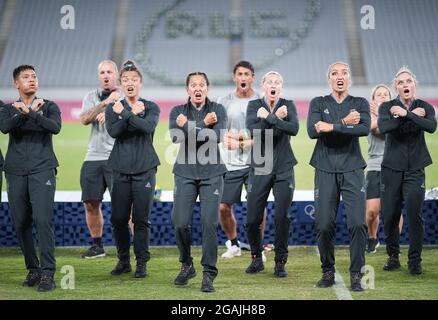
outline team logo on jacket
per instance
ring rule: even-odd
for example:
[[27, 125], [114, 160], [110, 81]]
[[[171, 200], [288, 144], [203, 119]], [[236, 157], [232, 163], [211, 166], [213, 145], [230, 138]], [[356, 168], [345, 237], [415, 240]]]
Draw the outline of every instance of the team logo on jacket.
[[216, 189], [213, 194], [215, 195], [219, 195], [219, 193], [218, 189]]
[[150, 182], [147, 182], [146, 186], [145, 184], [145, 188], [151, 188], [151, 186]]
[[326, 114], [330, 114], [329, 110], [327, 108], [325, 109], [324, 110], [325, 115]]
[[47, 186], [51, 186], [52, 184], [50, 180], [49, 179], [46, 183]]

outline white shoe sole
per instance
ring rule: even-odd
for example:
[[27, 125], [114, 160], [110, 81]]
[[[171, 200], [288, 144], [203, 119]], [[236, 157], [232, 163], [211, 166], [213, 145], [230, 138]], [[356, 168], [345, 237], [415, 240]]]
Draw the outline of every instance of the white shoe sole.
[[82, 258], [88, 259], [92, 259], [104, 257], [107, 255], [104, 253], [102, 254], [101, 254], [93, 256], [86, 256]]

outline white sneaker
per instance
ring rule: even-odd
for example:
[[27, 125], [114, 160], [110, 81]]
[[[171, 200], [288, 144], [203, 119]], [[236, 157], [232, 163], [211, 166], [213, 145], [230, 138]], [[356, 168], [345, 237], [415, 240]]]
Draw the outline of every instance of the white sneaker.
[[228, 247], [227, 251], [222, 254], [221, 257], [224, 258], [232, 258], [236, 257], [241, 256], [241, 248], [236, 245], [231, 245], [233, 246]]
[[266, 263], [267, 260], [264, 249], [262, 252], [262, 259], [263, 263]]
[[[232, 244], [231, 246], [231, 240], [227, 240], [225, 243], [225, 245], [227, 249], [231, 248]], [[239, 246], [239, 248], [241, 244], [239, 240], [238, 242]]]

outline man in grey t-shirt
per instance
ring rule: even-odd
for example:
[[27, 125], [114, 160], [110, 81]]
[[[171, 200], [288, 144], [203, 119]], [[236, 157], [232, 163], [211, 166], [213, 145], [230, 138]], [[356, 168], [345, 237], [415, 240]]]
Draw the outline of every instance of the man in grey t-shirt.
[[[248, 157], [252, 146], [252, 141], [246, 131], [246, 112], [249, 101], [261, 98], [259, 94], [253, 90], [252, 85], [255, 78], [253, 65], [247, 61], [240, 61], [235, 66], [233, 72], [233, 80], [237, 86], [235, 91], [217, 100], [221, 104], [226, 108], [228, 118], [227, 125], [228, 131], [220, 148], [221, 156], [228, 170], [224, 177], [224, 188], [220, 206], [219, 219], [222, 228], [229, 239], [226, 243], [227, 251], [221, 255], [224, 258], [232, 258], [241, 255], [240, 243], [237, 238], [237, 223], [234, 215], [231, 209], [233, 204], [240, 201], [243, 184], [247, 185], [250, 169]], [[266, 211], [265, 212], [262, 227], [263, 229], [266, 221]]]
[[94, 243], [82, 256], [84, 258], [94, 258], [106, 256], [103, 248], [102, 239], [103, 226], [104, 222], [101, 210], [101, 203], [104, 193], [107, 188], [110, 190], [112, 183], [112, 170], [108, 167], [107, 162], [115, 140], [109, 136], [105, 127], [105, 110], [107, 105], [115, 102], [122, 98], [122, 93], [117, 87], [118, 72], [116, 64], [110, 60], [103, 60], [98, 67], [98, 76], [100, 84], [100, 88], [89, 92], [83, 99], [82, 108], [80, 118], [82, 124], [87, 125], [91, 124], [91, 129], [87, 153], [83, 164], [81, 170], [80, 180], [82, 192], [82, 200], [85, 204], [87, 225]]

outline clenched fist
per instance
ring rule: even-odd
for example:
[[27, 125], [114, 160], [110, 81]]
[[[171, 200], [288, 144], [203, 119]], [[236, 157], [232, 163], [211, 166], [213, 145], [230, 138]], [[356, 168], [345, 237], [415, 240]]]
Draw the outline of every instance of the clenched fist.
[[323, 121], [319, 121], [314, 125], [315, 127], [315, 131], [316, 129], [317, 133], [325, 133], [333, 131], [333, 124], [324, 122]]
[[425, 109], [421, 108], [414, 108], [416, 109], [412, 110], [412, 114], [413, 113], [420, 117], [425, 117], [426, 115]]
[[104, 105], [107, 105], [111, 103], [115, 103], [118, 99], [119, 101], [120, 95], [118, 91], [113, 91], [108, 97], [108, 98], [104, 100]]
[[399, 106], [393, 106], [392, 108], [391, 106], [390, 112], [393, 116], [395, 118], [401, 117], [405, 117], [407, 114], [407, 110]]
[[135, 115], [137, 115], [143, 112], [145, 109], [144, 103], [142, 101], [138, 101], [133, 105], [132, 109], [132, 113]]
[[257, 117], [262, 119], [266, 119], [269, 114], [269, 113], [264, 107], [260, 107], [257, 112]]
[[179, 127], [183, 127], [186, 123], [188, 121], [186, 116], [184, 114], [180, 114], [176, 119], [176, 122]]
[[124, 108], [121, 102], [119, 101], [118, 101], [112, 106], [113, 110], [115, 113], [120, 115]]
[[102, 112], [96, 116], [96, 120], [101, 124], [104, 124], [105, 122], [105, 114], [106, 113]]
[[352, 111], [344, 118], [343, 119], [343, 123], [346, 125], [355, 125], [359, 123], [360, 121], [360, 113], [356, 111]]
[[207, 126], [213, 125], [217, 123], [217, 116], [215, 112], [211, 112], [206, 115], [204, 119], [204, 124]]
[[287, 111], [287, 107], [284, 105], [277, 109], [277, 112], [276, 110], [275, 114], [279, 119], [283, 119], [287, 117], [288, 113]]

